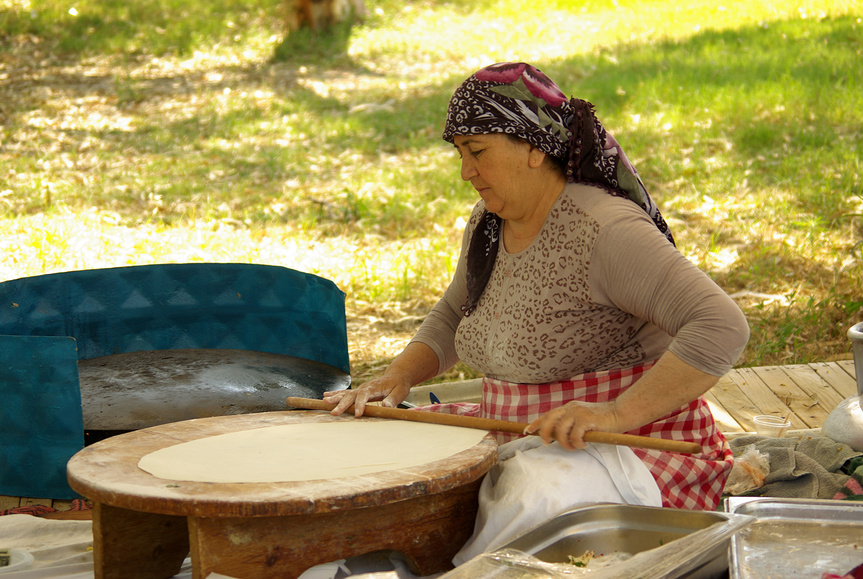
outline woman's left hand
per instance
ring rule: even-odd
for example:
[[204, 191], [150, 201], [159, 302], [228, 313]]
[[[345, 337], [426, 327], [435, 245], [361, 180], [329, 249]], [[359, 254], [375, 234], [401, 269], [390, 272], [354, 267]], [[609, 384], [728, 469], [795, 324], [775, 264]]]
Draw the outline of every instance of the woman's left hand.
[[586, 443], [583, 438], [586, 431], [599, 431], [612, 432], [617, 423], [617, 419], [614, 402], [594, 403], [573, 401], [547, 412], [531, 423], [525, 431], [529, 434], [538, 434], [546, 444], [556, 441], [565, 448], [570, 450], [586, 448]]

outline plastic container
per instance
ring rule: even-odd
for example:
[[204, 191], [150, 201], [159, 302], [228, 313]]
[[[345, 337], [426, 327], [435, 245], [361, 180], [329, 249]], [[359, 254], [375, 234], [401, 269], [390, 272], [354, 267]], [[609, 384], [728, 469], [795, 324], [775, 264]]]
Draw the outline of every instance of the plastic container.
[[779, 438], [783, 436], [785, 431], [791, 426], [791, 421], [785, 418], [769, 415], [759, 415], [752, 418], [756, 428], [756, 433], [760, 435]]
[[23, 570], [24, 568], [28, 567], [34, 562], [34, 556], [25, 550], [12, 548], [10, 551], [11, 558], [9, 564], [0, 568], [0, 575], [10, 572]]

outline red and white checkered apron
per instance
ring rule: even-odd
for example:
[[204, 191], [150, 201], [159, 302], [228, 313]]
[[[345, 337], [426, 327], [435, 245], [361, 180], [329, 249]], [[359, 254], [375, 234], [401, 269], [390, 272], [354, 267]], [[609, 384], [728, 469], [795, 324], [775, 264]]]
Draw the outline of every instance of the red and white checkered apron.
[[[733, 454], [726, 440], [717, 427], [707, 404], [703, 397], [656, 421], [626, 434], [638, 435], [700, 443], [704, 452], [699, 455], [687, 455], [649, 449], [633, 448], [633, 452], [645, 463], [655, 479], [663, 497], [663, 506], [696, 510], [714, 510], [720, 501], [723, 488], [733, 464]], [[423, 410], [528, 423], [550, 410], [571, 401], [604, 402], [616, 398], [641, 377], [654, 363], [631, 368], [582, 374], [570, 380], [544, 384], [519, 384], [484, 378], [481, 404], [460, 403], [426, 406]], [[499, 443], [519, 437], [513, 434], [498, 433]]]

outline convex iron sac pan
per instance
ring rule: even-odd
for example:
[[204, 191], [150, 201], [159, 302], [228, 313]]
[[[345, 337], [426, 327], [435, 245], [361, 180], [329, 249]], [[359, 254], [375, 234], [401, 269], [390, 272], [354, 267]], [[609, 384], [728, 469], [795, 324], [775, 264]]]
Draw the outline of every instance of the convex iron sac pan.
[[321, 399], [326, 391], [347, 389], [350, 385], [350, 375], [324, 363], [289, 356], [242, 350], [210, 349], [177, 349], [123, 353], [79, 361], [79, 378], [82, 394], [84, 429], [94, 441], [103, 438], [98, 432], [114, 434], [177, 421], [214, 416], [285, 410], [287, 396]]

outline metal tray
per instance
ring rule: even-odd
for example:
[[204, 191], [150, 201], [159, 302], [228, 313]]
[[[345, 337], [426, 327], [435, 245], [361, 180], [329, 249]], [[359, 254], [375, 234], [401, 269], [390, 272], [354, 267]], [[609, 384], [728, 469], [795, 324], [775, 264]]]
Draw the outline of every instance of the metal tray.
[[863, 562], [863, 503], [847, 501], [765, 498], [727, 505], [731, 512], [755, 517], [755, 521], [732, 538], [730, 554], [729, 575], [731, 579], [809, 578], [818, 579], [826, 572], [843, 575]]
[[728, 568], [728, 549], [730, 536], [751, 521], [751, 517], [742, 517], [714, 511], [695, 511], [667, 508], [606, 504], [575, 509], [559, 516], [507, 544], [504, 548], [518, 550], [550, 563], [565, 563], [570, 556], [577, 557], [592, 549], [598, 556], [624, 553], [638, 555], [629, 560], [641, 559], [638, 576], [704, 578], [725, 576]]

